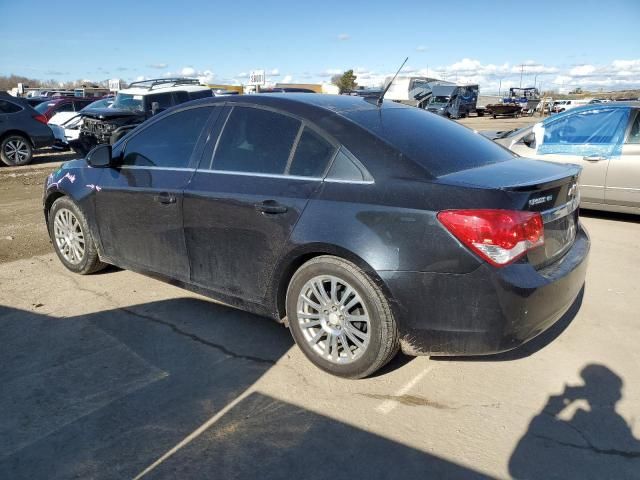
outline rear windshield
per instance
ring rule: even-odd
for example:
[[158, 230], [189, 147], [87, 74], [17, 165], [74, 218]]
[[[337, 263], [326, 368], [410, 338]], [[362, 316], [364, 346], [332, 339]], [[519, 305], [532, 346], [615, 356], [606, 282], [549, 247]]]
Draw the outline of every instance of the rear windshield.
[[56, 103], [54, 102], [45, 101], [34, 107], [39, 113], [44, 113], [51, 107], [56, 105]]
[[375, 134], [409, 158], [424, 167], [428, 172], [437, 177], [459, 171], [469, 169], [512, 159], [514, 154], [482, 136], [452, 121], [415, 107], [406, 108], [383, 108], [379, 110], [373, 110], [349, 112], [348, 117], [357, 123]]

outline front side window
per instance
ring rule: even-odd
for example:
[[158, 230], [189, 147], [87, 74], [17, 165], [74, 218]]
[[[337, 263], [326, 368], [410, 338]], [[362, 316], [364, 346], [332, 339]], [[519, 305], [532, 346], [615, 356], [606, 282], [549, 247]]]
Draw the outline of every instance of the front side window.
[[134, 166], [172, 168], [184, 168], [188, 167], [195, 145], [212, 111], [212, 107], [200, 107], [181, 111], [162, 118], [131, 138], [126, 144], [123, 165]]
[[312, 129], [305, 127], [298, 143], [289, 168], [287, 173], [298, 176], [320, 177], [324, 172], [335, 151], [334, 146]]
[[545, 125], [543, 143], [548, 145], [553, 144], [613, 144], [619, 141], [627, 125], [628, 113], [626, 109], [599, 109], [595, 110], [587, 110], [565, 116]]
[[227, 120], [220, 138], [213, 161], [213, 168], [217, 170], [271, 174], [284, 174], [294, 142], [297, 136], [301, 122], [291, 117], [270, 111], [261, 109], [246, 107], [234, 107]]

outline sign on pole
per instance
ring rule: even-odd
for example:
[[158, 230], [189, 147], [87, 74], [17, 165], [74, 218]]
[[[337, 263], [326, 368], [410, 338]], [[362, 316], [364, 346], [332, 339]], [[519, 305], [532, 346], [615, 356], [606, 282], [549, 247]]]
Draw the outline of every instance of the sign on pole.
[[265, 85], [265, 71], [263, 70], [254, 70], [250, 72], [249, 79], [249, 85], [260, 86]]
[[119, 79], [110, 79], [108, 83], [109, 87], [109, 90], [112, 92], [116, 92], [120, 90], [121, 88], [121, 83]]

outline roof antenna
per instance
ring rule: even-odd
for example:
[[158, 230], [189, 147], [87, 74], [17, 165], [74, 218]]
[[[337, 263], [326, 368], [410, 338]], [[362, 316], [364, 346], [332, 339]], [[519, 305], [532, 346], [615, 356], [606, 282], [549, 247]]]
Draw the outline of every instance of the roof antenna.
[[384, 97], [393, 82], [404, 66], [408, 60], [407, 56], [404, 61], [396, 73], [391, 80], [387, 85], [378, 98], [376, 104], [379, 108], [382, 105]]

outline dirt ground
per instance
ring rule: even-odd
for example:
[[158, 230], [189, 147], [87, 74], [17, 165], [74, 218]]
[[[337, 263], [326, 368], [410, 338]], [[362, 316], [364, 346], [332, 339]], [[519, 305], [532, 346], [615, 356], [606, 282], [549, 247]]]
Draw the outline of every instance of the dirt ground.
[[0, 263], [51, 252], [51, 247], [44, 223], [42, 212], [42, 196], [44, 182], [51, 171], [59, 167], [61, 163], [78, 156], [67, 152], [62, 153], [47, 151], [36, 155], [34, 163], [24, 167], [0, 167]]

